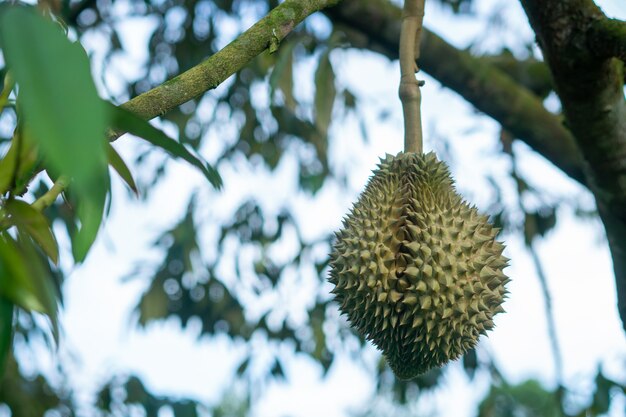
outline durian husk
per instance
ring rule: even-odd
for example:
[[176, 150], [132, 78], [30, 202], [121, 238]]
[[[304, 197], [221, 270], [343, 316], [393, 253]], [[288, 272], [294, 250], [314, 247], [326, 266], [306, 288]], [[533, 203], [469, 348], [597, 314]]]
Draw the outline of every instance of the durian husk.
[[400, 379], [409, 379], [457, 358], [476, 345], [479, 337], [494, 327], [493, 316], [503, 311], [502, 304], [507, 293], [505, 285], [509, 280], [503, 272], [509, 261], [502, 254], [504, 245], [495, 240], [497, 231], [475, 207], [468, 205], [456, 191], [447, 166], [432, 154], [400, 153], [382, 159], [366, 187], [344, 220], [331, 255], [330, 282], [335, 285], [333, 292], [341, 310], [360, 334], [381, 349], [393, 371]]

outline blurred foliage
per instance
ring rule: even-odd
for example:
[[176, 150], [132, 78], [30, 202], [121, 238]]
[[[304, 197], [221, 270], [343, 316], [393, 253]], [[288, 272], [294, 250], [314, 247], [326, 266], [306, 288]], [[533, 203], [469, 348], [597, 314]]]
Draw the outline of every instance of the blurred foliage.
[[504, 384], [500, 386], [492, 386], [488, 395], [482, 402], [479, 407], [478, 417], [514, 417], [518, 416], [529, 417], [557, 417], [561, 415], [559, 405], [554, 394], [544, 389], [537, 381], [529, 380], [518, 385], [510, 386]]
[[[57, 137], [74, 128], [71, 138], [84, 134], [98, 140], [72, 112], [95, 108], [101, 123], [133, 132], [155, 146], [139, 148], [131, 170], [112, 147], [105, 146], [92, 158], [113, 167], [130, 189], [146, 199], [166, 173], [166, 162], [153, 152], [156, 146], [197, 166], [216, 187], [220, 181], [215, 168], [231, 168], [243, 164], [273, 172], [288, 157], [296, 161], [298, 190], [312, 199], [329, 183], [345, 186], [344, 169], [334, 166], [330, 157], [333, 121], [354, 115], [364, 126], [359, 97], [338, 79], [332, 52], [345, 46], [331, 22], [320, 16], [297, 27], [274, 54], [264, 53], [218, 88], [160, 117], [162, 124], [177, 131], [177, 142], [166, 137], [163, 132], [95, 100], [84, 50], [64, 36], [66, 29], [80, 40], [96, 34], [109, 40], [92, 58], [93, 70], [110, 101], [119, 104], [192, 67], [221, 48], [231, 37], [278, 4], [278, 0], [148, 0], [137, 2], [76, 0], [45, 3], [56, 16], [55, 34], [59, 50], [68, 51], [69, 59], [48, 75], [65, 81], [54, 86], [62, 92], [71, 91], [78, 97], [69, 108], [47, 97], [46, 111], [66, 124], [39, 125], [39, 132], [55, 128]], [[339, 353], [347, 353], [369, 371], [376, 387], [376, 399], [386, 399], [389, 414], [410, 410], [424, 392], [432, 392], [442, 385], [447, 368], [434, 370], [408, 382], [396, 379], [382, 359], [371, 366], [363, 358], [368, 347], [339, 316], [324, 287], [331, 233], [312, 240], [304, 237], [291, 204], [278, 201], [273, 211], [251, 196], [235, 206], [227, 220], [209, 219], [198, 204], [201, 195], [192, 196], [185, 213], [153, 243], [162, 256], [157, 263], [139, 259], [133, 279], [145, 281], [145, 290], [135, 309], [139, 327], [174, 317], [183, 328], [197, 322], [202, 336], [222, 336], [247, 347], [235, 371], [235, 380], [246, 387], [243, 395], [226, 394], [222, 403], [212, 408], [193, 399], [170, 398], [152, 393], [139, 378], [114, 376], [104, 383], [92, 408], [102, 416], [157, 415], [166, 409], [178, 416], [244, 416], [255, 408], [250, 393], [263, 385], [259, 381], [288, 379], [285, 352], [310, 358], [328, 373]], [[33, 145], [21, 108], [17, 107], [13, 80], [2, 67], [0, 74], [6, 83], [0, 98], [0, 143], [4, 156], [0, 163], [0, 190], [3, 194], [0, 241], [0, 355], [10, 347], [12, 326], [27, 345], [36, 326], [20, 330], [18, 318], [27, 315], [23, 309], [46, 312], [53, 325], [63, 277], [56, 264], [58, 251], [52, 225], [63, 226], [71, 238], [78, 235], [87, 218], [96, 231], [111, 201], [107, 180], [95, 187], [69, 188], [43, 212], [33, 213], [26, 201], [35, 201], [50, 194], [61, 171], [87, 169], [82, 160], [64, 152], [55, 164], [48, 164]], [[509, 176], [519, 191], [514, 205], [505, 198], [501, 183], [492, 179], [490, 214], [506, 235], [523, 234], [527, 245], [555, 227], [560, 206], [578, 204], [568, 196], [547, 197], [540, 188], [529, 184], [513, 169]], [[42, 416], [47, 409], [68, 417], [81, 402], [40, 375], [25, 375], [9, 353], [0, 385], [0, 404], [7, 404], [14, 416]], [[480, 416], [550, 416], [560, 412], [556, 395], [533, 381], [513, 386], [493, 377], [493, 386], [479, 409]], [[144, 61], [132, 77], [118, 74], [114, 82], [106, 76], [126, 52], [121, 22], [135, 19], [152, 22]], [[579, 413], [595, 416], [607, 412], [615, 392], [624, 392], [624, 386], [598, 373], [593, 403]], [[460, 364], [470, 381], [494, 367], [480, 350], [467, 353]], [[438, 0], [454, 13], [472, 13], [472, 0]], [[514, 160], [512, 139], [502, 132], [502, 154]], [[299, 88], [306, 65], [311, 67], [309, 83], [315, 87], [311, 94]], [[21, 278], [25, 284], [5, 283], [6, 270]], [[271, 357], [257, 354], [257, 340], [263, 341]], [[79, 262], [91, 243], [87, 238], [76, 255]], [[74, 83], [74, 67], [83, 67], [81, 82]], [[47, 91], [50, 81], [33, 94], [38, 101]], [[85, 201], [97, 202], [85, 213], [80, 211]], [[19, 85], [44, 81], [20, 77]], [[196, 155], [211, 154], [210, 166]], [[297, 305], [287, 302], [295, 297], [303, 301]], [[91, 107], [82, 107], [85, 94]], [[24, 34], [12, 38], [17, 46]], [[93, 175], [106, 176], [102, 169]]]
[[55, 410], [60, 416], [67, 417], [74, 415], [71, 406], [71, 402], [68, 401], [67, 394], [59, 391], [50, 386], [45, 377], [41, 375], [23, 375], [20, 371], [14, 356], [10, 355], [6, 359], [6, 367], [4, 372], [0, 379], [0, 405], [4, 404], [9, 407], [13, 416], [26, 417], [40, 417], [50, 410]]
[[123, 384], [115, 381], [108, 382], [100, 391], [97, 396], [96, 406], [100, 412], [99, 415], [108, 417], [125, 416], [131, 415], [133, 408], [143, 410], [143, 415], [147, 417], [158, 417], [160, 412], [164, 409], [169, 409], [176, 417], [197, 417], [201, 415], [200, 410], [203, 407], [195, 401], [185, 399], [181, 400], [160, 396], [156, 396], [149, 392], [139, 378], [131, 375]]

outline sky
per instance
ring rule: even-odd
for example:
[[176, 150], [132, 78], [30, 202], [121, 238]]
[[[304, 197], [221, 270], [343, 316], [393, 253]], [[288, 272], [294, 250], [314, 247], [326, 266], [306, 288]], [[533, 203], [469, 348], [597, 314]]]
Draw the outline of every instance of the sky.
[[[67, 256], [61, 260], [70, 271], [64, 290], [65, 307], [61, 317], [65, 336], [59, 359], [53, 359], [42, 347], [34, 357], [21, 357], [23, 364], [50, 370], [54, 360], [60, 359], [69, 371], [70, 382], [86, 405], [99, 386], [115, 374], [137, 374], [157, 394], [193, 397], [211, 403], [219, 401], [244, 350], [222, 337], [199, 339], [199, 327], [192, 324], [184, 332], [173, 319], [139, 330], [134, 326], [132, 308], [149, 281], [141, 278], [124, 280], [140, 260], [158, 261], [162, 253], [150, 247], [155, 238], [184, 215], [191, 190], [207, 188], [199, 174], [185, 164], [169, 161], [165, 178], [144, 203], [132, 200], [120, 182], [114, 179], [112, 212], [85, 264], [73, 268]], [[286, 157], [274, 175], [246, 165], [227, 166], [221, 171], [226, 187], [219, 195], [206, 189], [201, 192], [201, 206], [206, 208], [206, 219], [225, 219], [229, 211], [250, 195], [257, 196], [268, 210], [277, 210], [281, 201], [289, 200], [306, 237], [321, 236], [340, 227], [341, 218], [359, 194], [380, 156], [402, 150], [401, 109], [397, 98], [398, 64], [372, 53], [338, 49], [331, 56], [339, 82], [350, 87], [360, 98], [370, 141], [362, 140], [357, 120], [350, 117], [331, 126], [331, 163], [349, 170], [349, 192], [331, 184], [314, 201], [296, 190], [295, 159]], [[577, 219], [570, 207], [561, 207], [556, 228], [536, 245], [547, 274], [564, 366], [564, 383], [575, 386], [582, 398], [599, 365], [616, 380], [626, 381], [626, 342], [617, 311], [611, 261], [599, 221]], [[533, 264], [519, 236], [506, 236], [506, 254], [512, 261], [506, 272], [512, 279], [508, 290], [512, 293], [488, 338], [481, 340], [481, 349], [490, 353], [512, 383], [535, 377], [548, 386], [555, 385], [555, 373], [547, 333], [543, 296]], [[427, 150], [441, 150], [441, 138], [446, 138], [459, 190], [481, 209], [486, 209], [490, 196], [485, 175], [494, 175], [503, 186], [508, 186], [501, 173], [510, 165], [496, 153], [497, 123], [481, 115], [454, 93], [424, 73], [419, 75], [426, 80], [422, 104]], [[254, 416], [347, 416], [349, 411], [361, 409], [374, 390], [367, 372], [345, 355], [340, 356], [326, 378], [310, 360], [298, 356], [286, 368], [287, 382], [267, 385]], [[516, 53], [524, 53], [523, 44], [533, 37], [518, 2], [503, 0], [480, 0], [477, 5], [480, 18], [453, 17], [442, 8], [427, 2], [425, 24], [458, 47], [469, 47], [478, 52], [496, 52], [503, 41]], [[424, 413], [436, 409], [448, 415], [472, 417], [477, 403], [489, 387], [484, 377], [471, 384], [456, 364], [437, 393], [422, 399], [417, 408]], [[586, 207], [593, 207], [592, 196], [522, 144], [515, 144], [521, 170], [530, 183], [549, 193], [571, 197]], [[113, 61], [116, 71], [131, 76], [145, 59], [143, 48], [151, 21], [131, 21], [122, 40], [129, 52]], [[626, 4], [618, 0], [597, 1], [609, 15], [626, 19]], [[115, 143], [128, 162], [137, 149], [134, 139], [125, 137]], [[209, 158], [220, 150], [220, 135], [213, 130], [203, 151]], [[503, 25], [485, 36], [485, 23], [496, 15]], [[310, 78], [315, 66], [306, 62], [299, 65], [304, 79]], [[610, 416], [623, 416], [626, 403], [622, 396]], [[84, 43], [97, 54], [100, 37], [92, 36]], [[366, 351], [363, 360], [370, 364], [378, 359], [374, 347]], [[313, 86], [303, 83], [298, 94], [310, 98]], [[311, 16], [311, 24], [328, 27], [322, 16]], [[241, 29], [234, 26], [224, 36], [224, 44]], [[382, 122], [375, 115], [387, 110], [390, 116]], [[266, 98], [260, 90], [254, 97], [262, 102]]]

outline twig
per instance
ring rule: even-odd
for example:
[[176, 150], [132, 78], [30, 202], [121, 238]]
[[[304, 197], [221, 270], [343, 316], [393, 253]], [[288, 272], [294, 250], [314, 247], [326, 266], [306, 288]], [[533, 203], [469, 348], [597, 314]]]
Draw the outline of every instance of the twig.
[[419, 51], [424, 13], [424, 6], [425, 0], [405, 0], [403, 12], [399, 48], [399, 53], [401, 72], [401, 77], [399, 89], [399, 96], [403, 106], [405, 137], [404, 148], [405, 152], [422, 153], [422, 128], [420, 108], [421, 101], [420, 84], [414, 75], [418, 70], [416, 61], [419, 56]]
[[50, 206], [55, 202], [57, 198], [65, 189], [69, 185], [70, 181], [69, 177], [62, 175], [57, 180], [49, 190], [43, 195], [34, 202], [33, 201], [32, 207], [37, 210], [41, 211]]
[[528, 246], [540, 283], [543, 295], [548, 324], [548, 328], [552, 352], [555, 364], [555, 371], [557, 382], [559, 387], [562, 387], [563, 375], [563, 367], [560, 347], [558, 342], [557, 331], [552, 305], [552, 301], [547, 282], [547, 278], [536, 249], [532, 241]]
[[[547, 277], [536, 249], [532, 238], [526, 242], [526, 246], [531, 255], [538, 277], [543, 295], [552, 355], [555, 366], [555, 375], [557, 383], [557, 388], [556, 393], [561, 415], [565, 415], [563, 408], [563, 401], [565, 394], [565, 388], [563, 384], [563, 362], [557, 332], [555, 317], [552, 305], [552, 300], [547, 281]], [[522, 203], [522, 191], [521, 186], [522, 182], [518, 177], [517, 161], [514, 153], [510, 150], [509, 154], [512, 162], [512, 176], [517, 184], [518, 198], [518, 206], [521, 211], [526, 213]], [[513, 140], [509, 132], [503, 131], [502, 134], [507, 136], [509, 140]]]

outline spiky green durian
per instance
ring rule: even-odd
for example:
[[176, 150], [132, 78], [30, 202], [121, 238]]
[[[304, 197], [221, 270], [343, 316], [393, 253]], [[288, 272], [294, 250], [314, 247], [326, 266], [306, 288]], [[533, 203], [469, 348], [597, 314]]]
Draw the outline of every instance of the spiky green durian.
[[338, 232], [331, 258], [330, 282], [335, 285], [333, 291], [342, 311], [357, 330], [382, 350], [392, 369], [399, 378], [408, 379], [457, 358], [476, 345], [479, 335], [493, 328], [493, 315], [504, 311], [501, 305], [507, 292], [504, 286], [509, 280], [502, 272], [509, 260], [502, 255], [504, 246], [495, 240], [497, 231], [476, 208], [467, 204], [456, 191], [447, 166], [432, 154], [400, 153], [396, 156], [387, 155], [374, 172], [365, 189], [343, 222], [343, 229]]

